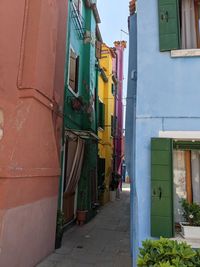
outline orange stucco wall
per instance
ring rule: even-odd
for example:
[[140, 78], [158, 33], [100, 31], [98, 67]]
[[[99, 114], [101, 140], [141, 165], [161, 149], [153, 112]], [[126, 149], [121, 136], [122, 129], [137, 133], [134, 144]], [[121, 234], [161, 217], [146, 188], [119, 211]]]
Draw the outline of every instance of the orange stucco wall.
[[[33, 266], [54, 249], [54, 245], [58, 187], [58, 183], [60, 172], [60, 164], [59, 160], [62, 128], [62, 118], [63, 102], [66, 35], [67, 0], [0, 0], [0, 30], [1, 34], [0, 43], [0, 266], [23, 267]], [[10, 257], [12, 251], [12, 260]], [[20, 233], [16, 229], [20, 229]]]

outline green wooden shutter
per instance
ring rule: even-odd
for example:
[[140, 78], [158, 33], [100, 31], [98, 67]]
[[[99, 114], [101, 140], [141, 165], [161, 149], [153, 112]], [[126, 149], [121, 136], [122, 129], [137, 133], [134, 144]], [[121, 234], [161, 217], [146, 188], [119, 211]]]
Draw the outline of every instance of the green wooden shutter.
[[173, 165], [172, 160], [173, 146], [172, 139], [158, 138], [153, 138], [151, 144], [151, 186], [152, 190], [151, 195], [151, 235], [154, 237], [173, 237], [174, 232], [173, 211]]
[[103, 103], [99, 101], [99, 128], [100, 126], [103, 130], [105, 126], [105, 104], [103, 104]]
[[106, 167], [105, 162], [105, 158], [102, 158], [98, 157], [98, 186], [102, 186], [105, 180], [105, 165]]
[[179, 10], [179, 0], [158, 0], [159, 2], [159, 31], [160, 47], [160, 51], [167, 51], [180, 48], [180, 31]]

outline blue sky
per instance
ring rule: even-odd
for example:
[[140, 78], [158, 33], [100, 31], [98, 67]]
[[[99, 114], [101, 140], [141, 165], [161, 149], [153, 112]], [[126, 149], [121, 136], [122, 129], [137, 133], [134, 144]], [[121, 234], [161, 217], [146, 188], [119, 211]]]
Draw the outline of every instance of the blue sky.
[[[124, 71], [124, 98], [126, 95], [127, 80], [128, 66], [128, 42], [129, 36], [121, 31], [122, 30], [126, 32], [128, 32], [128, 22], [127, 24], [129, 13], [129, 0], [97, 0], [97, 4], [101, 20], [100, 28], [103, 40], [107, 45], [112, 47], [114, 41], [122, 40], [126, 40], [127, 42], [127, 49], [125, 50]], [[124, 103], [125, 105], [125, 101], [123, 101]]]

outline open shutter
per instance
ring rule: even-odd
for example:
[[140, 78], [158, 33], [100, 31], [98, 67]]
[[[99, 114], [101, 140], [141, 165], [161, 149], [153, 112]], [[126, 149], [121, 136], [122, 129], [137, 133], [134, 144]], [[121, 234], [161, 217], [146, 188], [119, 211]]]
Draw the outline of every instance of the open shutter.
[[174, 230], [173, 213], [173, 167], [172, 158], [173, 146], [172, 139], [158, 138], [153, 138], [151, 145], [151, 188], [152, 186], [151, 195], [151, 235], [154, 237], [173, 237]]
[[159, 2], [159, 31], [160, 47], [160, 51], [166, 51], [180, 48], [180, 31], [179, 10], [179, 0], [158, 0]]

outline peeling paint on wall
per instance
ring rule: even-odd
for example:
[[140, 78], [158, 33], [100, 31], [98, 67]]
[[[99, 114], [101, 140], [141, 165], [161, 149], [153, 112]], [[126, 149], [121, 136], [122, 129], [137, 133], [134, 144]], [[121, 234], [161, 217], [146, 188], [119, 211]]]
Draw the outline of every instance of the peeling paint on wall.
[[3, 111], [0, 109], [0, 141], [3, 137], [3, 131], [4, 117]]

